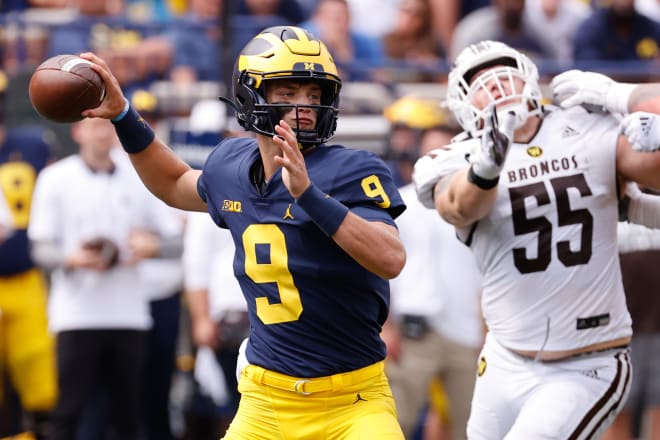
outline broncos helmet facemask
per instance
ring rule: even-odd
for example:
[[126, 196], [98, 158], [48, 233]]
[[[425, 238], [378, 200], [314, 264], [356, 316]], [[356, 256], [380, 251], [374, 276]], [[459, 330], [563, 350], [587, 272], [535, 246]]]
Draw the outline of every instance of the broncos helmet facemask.
[[[479, 136], [482, 128], [484, 109], [477, 108], [472, 102], [474, 95], [481, 90], [486, 92], [498, 107], [498, 112], [512, 110], [516, 113], [515, 128], [520, 127], [528, 118], [542, 113], [541, 99], [542, 99], [537, 68], [526, 55], [501, 42], [487, 40], [466, 47], [457, 57], [448, 78], [447, 93], [447, 103], [462, 128], [473, 137]], [[524, 85], [522, 91], [516, 91], [514, 85], [515, 78], [520, 79]], [[497, 95], [493, 95], [489, 88], [492, 81], [497, 85]], [[478, 73], [487, 68], [493, 68], [483, 73]], [[505, 82], [509, 83], [509, 87], [504, 87]]]
[[[304, 130], [294, 126], [298, 141], [302, 148], [323, 143], [333, 136], [336, 128], [341, 84], [333, 58], [324, 44], [304, 29], [292, 26], [278, 26], [265, 29], [246, 44], [237, 59], [234, 71], [233, 84], [234, 104], [239, 124], [245, 129], [269, 136], [275, 135], [274, 127], [278, 124], [284, 114], [293, 108], [297, 111], [299, 107], [312, 108], [317, 114], [317, 122], [315, 130]], [[266, 82], [283, 79], [301, 81], [313, 81], [321, 86], [321, 105], [309, 105], [270, 103], [266, 101], [265, 86]]]

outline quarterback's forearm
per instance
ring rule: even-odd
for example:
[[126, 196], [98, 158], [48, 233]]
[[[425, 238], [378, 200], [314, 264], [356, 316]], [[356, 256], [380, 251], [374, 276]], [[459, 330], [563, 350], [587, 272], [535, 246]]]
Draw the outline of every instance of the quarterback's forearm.
[[457, 227], [464, 227], [472, 224], [487, 215], [495, 202], [497, 194], [497, 186], [491, 189], [487, 190], [482, 189], [468, 180], [468, 167], [457, 172], [450, 176], [443, 178], [436, 186], [435, 206], [442, 217], [449, 223]]
[[398, 232], [395, 227], [379, 221], [370, 222], [355, 214], [349, 212], [337, 231], [332, 237], [338, 245], [362, 266], [373, 273], [385, 279], [390, 279], [396, 277], [404, 266], [406, 257], [404, 248], [399, 238]]
[[154, 195], [169, 205], [184, 210], [207, 212], [207, 207], [197, 192], [197, 180], [202, 171], [193, 169], [176, 155], [170, 148], [156, 138], [145, 150], [136, 154], [129, 154], [130, 159], [144, 184]]

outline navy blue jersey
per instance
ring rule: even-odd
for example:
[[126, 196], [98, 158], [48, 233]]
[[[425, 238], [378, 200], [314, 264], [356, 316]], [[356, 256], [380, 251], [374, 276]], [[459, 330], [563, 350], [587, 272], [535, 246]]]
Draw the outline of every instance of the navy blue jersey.
[[51, 157], [50, 147], [42, 138], [43, 131], [38, 129], [17, 129], [8, 131], [5, 141], [0, 147], [0, 189], [4, 194], [12, 214], [15, 232], [10, 238], [0, 244], [0, 276], [14, 275], [25, 271], [35, 266], [29, 255], [29, 244], [27, 236], [27, 231], [32, 195], [37, 175], [47, 163]]
[[[198, 184], [199, 193], [209, 206], [209, 212], [218, 226], [230, 229], [236, 246], [234, 270], [247, 302], [251, 320], [250, 341], [247, 350], [248, 361], [265, 368], [298, 377], [316, 377], [354, 370], [384, 359], [385, 347], [379, 335], [389, 309], [389, 283], [361, 266], [316, 226], [302, 208], [297, 206], [281, 179], [281, 168], [272, 176], [262, 195], [250, 179], [250, 168], [260, 157], [256, 140], [240, 138], [223, 141], [209, 156]], [[329, 194], [366, 219], [382, 221], [395, 225], [394, 220], [405, 208], [387, 166], [371, 152], [335, 146], [322, 145], [306, 154], [306, 165], [311, 181], [322, 191]]]

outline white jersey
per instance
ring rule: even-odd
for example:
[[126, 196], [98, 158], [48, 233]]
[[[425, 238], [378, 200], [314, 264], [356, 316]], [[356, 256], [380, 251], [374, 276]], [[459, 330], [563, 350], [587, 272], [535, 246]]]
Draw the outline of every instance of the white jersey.
[[54, 332], [68, 330], [102, 328], [148, 329], [151, 322], [146, 286], [141, 280], [136, 266], [124, 264], [130, 253], [128, 246], [128, 236], [133, 229], [148, 229], [166, 236], [171, 230], [171, 219], [161, 215], [163, 202], [149, 193], [128, 161], [116, 160], [114, 173], [93, 172], [84, 163], [79, 155], [72, 155], [47, 167], [39, 174], [34, 193], [31, 218], [28, 233], [30, 239], [55, 242], [64, 255], [69, 255], [82, 241], [97, 237], [105, 237], [120, 245], [120, 264], [113, 269], [103, 272], [88, 270], [65, 271], [61, 268], [53, 271], [48, 306], [50, 330]]
[[406, 314], [425, 316], [436, 332], [462, 345], [478, 348], [482, 342], [482, 324], [479, 303], [482, 279], [470, 249], [458, 240], [454, 228], [442, 219], [436, 211], [425, 208], [417, 199], [414, 186], [410, 184], [403, 187], [398, 190], [407, 207], [406, 211], [396, 220], [400, 236], [408, 255], [406, 265], [398, 276], [390, 281], [391, 291], [391, 315], [398, 316]]
[[185, 287], [190, 290], [209, 289], [209, 303], [211, 316], [215, 319], [220, 319], [227, 311], [247, 311], [247, 304], [233, 270], [233, 266], [235, 246], [229, 230], [218, 227], [213, 221], [209, 214], [204, 212], [189, 212], [185, 232], [183, 262], [185, 277]]
[[[137, 266], [139, 277], [146, 291], [147, 297], [152, 301], [156, 301], [171, 297], [183, 289], [183, 267], [181, 258], [165, 258], [155, 257], [141, 260]], [[160, 235], [170, 237], [183, 236], [185, 221], [187, 212], [169, 206], [159, 201], [152, 204], [154, 209], [159, 210], [154, 215], [158, 216], [159, 221]], [[128, 170], [134, 170], [128, 154], [122, 148], [116, 148], [110, 152], [114, 162], [123, 161]]]
[[490, 214], [475, 224], [472, 231], [459, 231], [472, 248], [484, 277], [482, 308], [488, 329], [502, 345], [516, 350], [556, 351], [573, 349], [632, 335], [631, 319], [626, 306], [619, 265], [617, 242], [618, 201], [616, 187], [616, 144], [618, 136], [618, 123], [614, 118], [587, 113], [581, 106], [566, 110], [550, 107], [538, 132], [529, 144], [513, 143], [500, 176], [497, 200]]

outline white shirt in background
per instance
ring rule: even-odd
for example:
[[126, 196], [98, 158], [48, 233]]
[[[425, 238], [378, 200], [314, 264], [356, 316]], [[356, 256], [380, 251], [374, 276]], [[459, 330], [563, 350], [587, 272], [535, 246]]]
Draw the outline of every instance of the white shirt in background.
[[162, 202], [150, 193], [142, 183], [128, 161], [116, 160], [114, 173], [94, 172], [82, 161], [79, 155], [72, 155], [45, 168], [38, 177], [33, 198], [32, 213], [28, 233], [30, 240], [53, 242], [57, 244], [64, 255], [68, 255], [84, 241], [97, 237], [105, 237], [119, 245], [120, 253], [119, 265], [105, 272], [86, 270], [67, 271], [61, 268], [55, 270], [52, 274], [48, 308], [50, 329], [54, 332], [69, 330], [102, 328], [145, 329], [150, 328], [151, 320], [146, 286], [141, 282], [136, 266], [125, 264], [129, 257], [128, 238], [131, 231], [137, 228], [153, 230], [158, 233], [167, 234], [171, 226], [168, 219], [162, 215]]
[[239, 284], [234, 275], [233, 268], [233, 261], [235, 248], [233, 240], [229, 231], [218, 227], [208, 213], [196, 212], [189, 212], [185, 232], [183, 262], [185, 278], [185, 287], [190, 290], [209, 289], [209, 303], [211, 317], [216, 320], [221, 318], [225, 311], [247, 311], [247, 305]]
[[391, 280], [391, 313], [395, 318], [404, 314], [424, 316], [436, 332], [462, 345], [479, 348], [483, 340], [483, 330], [479, 304], [482, 279], [471, 250], [457, 239], [454, 227], [443, 220], [435, 210], [427, 209], [418, 201], [413, 184], [400, 188], [400, 193], [407, 206], [406, 210], [396, 221], [401, 239], [407, 251], [407, 262], [399, 276]]

